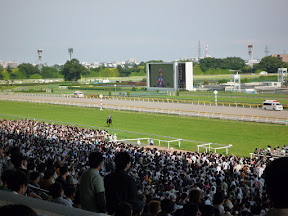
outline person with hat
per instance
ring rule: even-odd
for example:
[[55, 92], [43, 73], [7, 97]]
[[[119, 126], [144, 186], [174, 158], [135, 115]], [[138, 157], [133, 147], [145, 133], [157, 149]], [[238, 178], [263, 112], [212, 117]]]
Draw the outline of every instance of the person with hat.
[[160, 67], [159, 71], [159, 75], [157, 81], [157, 87], [164, 87], [164, 79], [162, 75], [162, 70]]

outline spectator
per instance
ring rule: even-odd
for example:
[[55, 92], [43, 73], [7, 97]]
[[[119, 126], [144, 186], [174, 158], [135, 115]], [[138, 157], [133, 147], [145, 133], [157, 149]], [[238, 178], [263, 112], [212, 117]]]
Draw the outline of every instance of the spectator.
[[130, 155], [126, 152], [118, 152], [115, 157], [116, 171], [106, 176], [104, 180], [106, 192], [106, 197], [108, 214], [113, 214], [115, 211], [116, 206], [118, 202], [123, 201], [131, 202], [134, 201], [139, 203], [137, 192], [137, 188], [135, 180], [130, 176], [127, 173], [130, 168], [131, 164], [131, 160]]
[[12, 170], [6, 169], [2, 174], [1, 178], [2, 180], [2, 186], [0, 188], [2, 190], [9, 191], [7, 182], [8, 180], [9, 175], [10, 175], [14, 172], [16, 171]]
[[[8, 166], [8, 162], [6, 158], [5, 157], [3, 150], [3, 146], [0, 142], [0, 177], [2, 176], [3, 172], [7, 167]], [[1, 186], [1, 181], [0, 184]]]
[[169, 199], [163, 199], [161, 202], [161, 212], [156, 216], [172, 216], [173, 212], [174, 202]]
[[16, 194], [23, 195], [25, 194], [28, 186], [28, 182], [29, 182], [28, 178], [26, 174], [19, 170], [13, 172], [8, 176], [7, 185], [9, 190]]
[[153, 200], [148, 203], [148, 204], [150, 211], [151, 216], [157, 216], [161, 211], [161, 202], [157, 200]]
[[265, 170], [264, 175], [265, 181], [267, 186], [266, 189], [267, 194], [271, 200], [273, 204], [274, 208], [269, 210], [266, 215], [266, 216], [270, 216], [274, 215], [281, 216], [288, 215], [288, 187], [286, 186], [288, 181], [288, 174], [286, 170], [288, 166], [288, 157], [284, 157], [275, 160], [268, 164]]
[[65, 198], [69, 203], [70, 201], [70, 205], [73, 206], [74, 202], [73, 204], [76, 194], [76, 188], [73, 186], [70, 186], [66, 187], [66, 188], [64, 192], [66, 196]]
[[221, 191], [219, 191], [215, 193], [214, 196], [214, 207], [219, 210], [220, 214], [221, 215], [225, 213], [223, 204], [224, 200], [224, 193]]
[[53, 183], [55, 183], [54, 176], [55, 171], [51, 169], [49, 169], [44, 172], [44, 176], [42, 180], [39, 183], [41, 188], [45, 190], [48, 190], [48, 192]]
[[132, 216], [133, 214], [133, 209], [132, 205], [127, 202], [123, 201], [122, 201], [118, 203], [115, 210], [114, 216]]
[[67, 166], [61, 166], [59, 171], [60, 173], [60, 174], [56, 180], [54, 181], [57, 182], [61, 183], [64, 190], [64, 192], [67, 186], [67, 183], [66, 178], [68, 175], [68, 170]]
[[73, 207], [71, 203], [67, 200], [63, 198], [64, 196], [64, 191], [61, 183], [57, 182], [55, 183], [51, 186], [49, 191], [51, 196], [52, 196], [53, 199], [52, 202], [67, 206], [68, 207]]
[[98, 152], [94, 152], [89, 155], [89, 161], [90, 169], [89, 169], [82, 174], [80, 181], [80, 194], [81, 204], [83, 209], [99, 213], [104, 213], [108, 210], [106, 208], [105, 195], [105, 191], [103, 179], [99, 172], [101, 169], [103, 165], [103, 157], [102, 153]]

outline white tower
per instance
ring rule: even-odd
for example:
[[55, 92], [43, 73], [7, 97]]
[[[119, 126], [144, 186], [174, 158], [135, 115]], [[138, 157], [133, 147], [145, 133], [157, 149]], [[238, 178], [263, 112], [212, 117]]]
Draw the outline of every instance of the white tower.
[[70, 61], [71, 61], [73, 52], [73, 48], [68, 48], [68, 52], [70, 57], [69, 60]]
[[209, 58], [208, 53], [208, 45], [206, 45], [205, 57], [207, 58], [208, 56]]
[[278, 82], [281, 82], [281, 84], [286, 85], [287, 83], [287, 68], [278, 68]]
[[43, 49], [39, 49], [37, 50], [38, 56], [38, 67], [40, 71], [43, 65], [42, 64], [42, 57]]
[[249, 59], [248, 64], [252, 69], [253, 65], [253, 45], [251, 44], [248, 45], [248, 49]]
[[[233, 71], [233, 75], [231, 75], [230, 80], [230, 82], [233, 82], [233, 87], [234, 91], [236, 91], [240, 92], [241, 90], [241, 81], [240, 74], [238, 74], [238, 71]], [[230, 71], [232, 71], [231, 69]]]

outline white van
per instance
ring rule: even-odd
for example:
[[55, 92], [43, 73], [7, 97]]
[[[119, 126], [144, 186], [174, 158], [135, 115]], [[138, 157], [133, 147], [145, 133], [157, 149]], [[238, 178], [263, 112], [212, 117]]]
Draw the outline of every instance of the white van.
[[74, 95], [73, 97], [78, 98], [84, 98], [84, 94], [80, 91], [76, 91], [75, 90]]
[[279, 101], [273, 100], [264, 100], [262, 107], [262, 109], [267, 110], [276, 110], [280, 111], [283, 110], [283, 106], [281, 105]]

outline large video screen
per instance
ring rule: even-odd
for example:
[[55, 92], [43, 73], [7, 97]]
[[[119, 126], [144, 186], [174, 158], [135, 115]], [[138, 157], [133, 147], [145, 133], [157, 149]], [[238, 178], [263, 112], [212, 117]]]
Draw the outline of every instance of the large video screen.
[[150, 78], [149, 76], [150, 83], [150, 87], [163, 88], [174, 88], [174, 84], [173, 67], [173, 63], [168, 63], [164, 64], [149, 64], [149, 70]]

